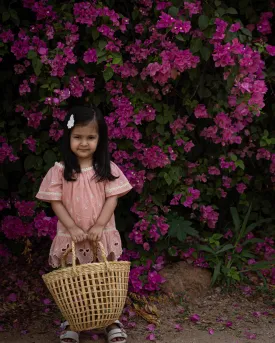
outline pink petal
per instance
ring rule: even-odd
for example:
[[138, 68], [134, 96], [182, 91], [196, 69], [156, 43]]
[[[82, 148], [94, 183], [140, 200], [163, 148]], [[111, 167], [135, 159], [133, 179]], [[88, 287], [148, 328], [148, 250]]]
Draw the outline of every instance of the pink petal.
[[214, 334], [214, 329], [210, 328], [209, 327], [208, 332], [211, 336], [212, 335]]
[[153, 332], [151, 331], [155, 331], [156, 326], [154, 324], [149, 324], [146, 328], [148, 329], [146, 330]]
[[175, 324], [174, 326], [175, 330], [180, 331], [184, 330], [183, 329], [183, 327], [179, 324]]
[[200, 320], [200, 316], [198, 314], [194, 314], [189, 317], [189, 319], [193, 322], [198, 322]]
[[259, 318], [261, 316], [261, 312], [257, 311], [255, 311], [254, 313], [253, 311], [253, 316], [257, 318]]
[[7, 298], [8, 301], [11, 302], [16, 302], [17, 300], [17, 295], [14, 293], [13, 293], [9, 294], [9, 296]]
[[100, 337], [96, 334], [92, 334], [91, 336], [92, 340], [97, 341], [99, 338]]
[[154, 341], [156, 339], [154, 334], [152, 333], [146, 337], [147, 340]]
[[51, 300], [49, 299], [44, 299], [43, 302], [45, 305], [49, 305], [51, 302]]
[[227, 327], [232, 327], [233, 323], [231, 321], [227, 321], [226, 326]]
[[252, 333], [246, 332], [246, 338], [249, 339], [253, 340], [256, 339], [256, 334]]
[[128, 328], [132, 328], [136, 327], [136, 323], [134, 322], [128, 322], [127, 326]]

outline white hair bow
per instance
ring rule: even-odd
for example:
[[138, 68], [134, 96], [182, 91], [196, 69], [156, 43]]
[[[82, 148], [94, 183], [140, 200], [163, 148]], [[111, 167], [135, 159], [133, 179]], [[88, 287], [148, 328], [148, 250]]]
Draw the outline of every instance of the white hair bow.
[[70, 118], [67, 124], [67, 126], [70, 130], [74, 125], [74, 117], [73, 113], [70, 117]]

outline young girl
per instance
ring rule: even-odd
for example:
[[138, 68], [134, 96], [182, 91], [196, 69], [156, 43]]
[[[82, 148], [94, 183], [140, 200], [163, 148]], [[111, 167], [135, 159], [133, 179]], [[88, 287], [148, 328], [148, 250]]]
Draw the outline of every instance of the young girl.
[[[50, 202], [53, 210], [59, 219], [57, 226], [57, 234], [52, 243], [49, 256], [49, 264], [53, 267], [59, 267], [62, 255], [71, 245], [73, 240], [76, 244], [76, 255], [79, 264], [94, 262], [96, 257], [91, 248], [91, 243], [101, 240], [109, 260], [117, 260], [122, 252], [121, 241], [119, 233], [116, 229], [114, 214], [118, 198], [129, 192], [132, 188], [122, 171], [110, 160], [108, 149], [108, 137], [107, 126], [103, 116], [97, 107], [76, 106], [70, 110], [65, 121], [62, 151], [63, 161], [55, 163], [43, 180], [38, 193], [36, 197], [41, 200]], [[117, 342], [125, 343], [127, 336], [120, 322], [116, 321], [105, 330], [109, 343]], [[60, 343], [68, 342], [79, 343], [79, 333], [68, 331], [68, 327], [60, 336]], [[71, 256], [67, 258], [67, 263], [71, 263]]]

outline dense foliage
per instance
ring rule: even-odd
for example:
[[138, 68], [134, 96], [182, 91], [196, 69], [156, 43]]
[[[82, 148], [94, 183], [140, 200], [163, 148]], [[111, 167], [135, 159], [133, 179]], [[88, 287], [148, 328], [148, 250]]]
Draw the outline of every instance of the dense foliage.
[[1, 1], [2, 23], [0, 30], [1, 81], [2, 87], [0, 154], [0, 210], [2, 210], [0, 255], [29, 256], [44, 239], [49, 243], [55, 234], [56, 219], [47, 205], [35, 201], [34, 196], [45, 173], [59, 158], [59, 142], [62, 135], [62, 125], [68, 105], [93, 102], [103, 110], [108, 125], [112, 158], [122, 169], [136, 191], [120, 202], [117, 212], [117, 225], [123, 236], [126, 249], [122, 258], [134, 260], [129, 288], [136, 292], [159, 289], [162, 279], [158, 273], [166, 260], [186, 260], [197, 266], [210, 268], [214, 271], [213, 281], [224, 279], [229, 283], [248, 276], [251, 270], [264, 269], [258, 276], [275, 283], [275, 270], [272, 266], [274, 225], [275, 140], [273, 115], [274, 109], [275, 44], [272, 29], [274, 2], [247, 0], [225, 2], [219, 1], [155, 1], [147, 0], [129, 1], [46, 1], [23, 0], [19, 1]]

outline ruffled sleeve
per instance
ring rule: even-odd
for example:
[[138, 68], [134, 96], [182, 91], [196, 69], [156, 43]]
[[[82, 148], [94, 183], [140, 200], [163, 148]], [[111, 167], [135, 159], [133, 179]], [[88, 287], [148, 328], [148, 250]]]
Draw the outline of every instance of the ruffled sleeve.
[[44, 178], [41, 184], [38, 192], [36, 196], [36, 198], [37, 198], [43, 201], [49, 202], [55, 200], [61, 200], [62, 196], [62, 190], [63, 170], [64, 168], [62, 164], [58, 163], [55, 163], [55, 164], [48, 172]]
[[113, 181], [107, 181], [105, 185], [105, 190], [106, 198], [109, 197], [116, 195], [116, 196], [120, 197], [128, 193], [132, 188], [131, 184], [129, 182], [126, 177], [120, 169], [115, 163], [111, 162], [111, 173], [118, 178]]

